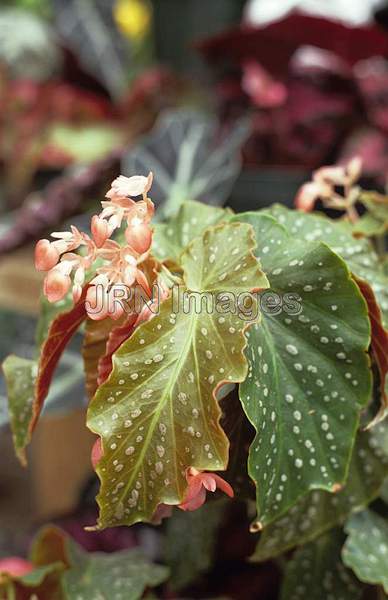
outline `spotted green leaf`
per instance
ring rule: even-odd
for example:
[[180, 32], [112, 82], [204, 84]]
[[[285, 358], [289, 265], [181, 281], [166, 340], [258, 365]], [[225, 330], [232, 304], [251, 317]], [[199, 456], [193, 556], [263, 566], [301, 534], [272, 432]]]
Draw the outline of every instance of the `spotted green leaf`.
[[158, 586], [168, 578], [168, 569], [163, 566], [152, 564], [136, 549], [127, 550], [110, 554], [85, 552], [77, 545], [67, 538], [67, 552], [71, 568], [65, 572], [63, 576], [64, 600], [88, 600], [92, 599], [111, 600], [136, 600], [141, 599], [146, 588]]
[[160, 260], [164, 260], [168, 259], [177, 261], [184, 248], [196, 237], [200, 236], [207, 227], [221, 222], [227, 220], [229, 213], [224, 209], [207, 205], [199, 202], [191, 201], [186, 201], [181, 206], [177, 215], [166, 223], [156, 223], [154, 231], [152, 253]]
[[270, 213], [282, 224], [286, 227], [293, 237], [308, 241], [321, 241], [327, 243], [333, 251], [341, 256], [346, 262], [353, 273], [359, 277], [365, 279], [372, 287], [384, 316], [386, 325], [388, 321], [388, 277], [371, 244], [367, 239], [357, 239], [353, 237], [351, 226], [343, 221], [334, 221], [316, 213], [310, 214], [288, 209], [281, 205], [273, 205], [270, 209]]
[[[361, 409], [365, 406], [371, 395], [371, 378], [367, 351], [370, 341], [370, 328], [366, 305], [344, 262], [323, 243], [299, 242], [271, 217], [253, 213], [233, 217], [253, 225], [258, 243], [256, 251], [270, 282], [271, 290], [261, 294], [262, 323], [250, 329], [247, 353], [250, 369], [247, 379], [240, 387], [240, 396], [245, 412], [257, 431], [249, 456], [249, 473], [257, 487], [258, 527], [263, 527], [281, 515], [301, 497], [313, 489], [334, 490], [345, 481]], [[282, 304], [274, 308], [273, 298], [278, 298]]]
[[367, 213], [357, 220], [365, 223], [365, 218], [371, 223], [375, 222], [375, 229], [371, 235], [383, 235], [388, 229], [388, 195], [383, 195], [376, 192], [364, 191], [361, 195], [360, 199], [367, 211]]
[[181, 589], [194, 581], [198, 576], [206, 571], [211, 567], [215, 552], [218, 532], [220, 528], [224, 514], [225, 503], [222, 499], [215, 501], [209, 502], [196, 511], [186, 512], [176, 509], [167, 521], [166, 552], [166, 560], [171, 569], [171, 577], [169, 583], [176, 589]]
[[296, 551], [292, 558], [287, 564], [280, 596], [280, 600], [327, 600], [356, 600], [361, 597], [363, 591], [361, 586], [351, 571], [344, 566], [341, 559], [341, 549], [343, 541], [343, 535], [341, 531], [335, 530], [304, 546]]
[[31, 587], [45, 583], [38, 590], [30, 589], [31, 593], [36, 592], [36, 598], [44, 600], [136, 600], [142, 597], [146, 588], [157, 586], [167, 579], [168, 568], [152, 564], [136, 548], [110, 554], [98, 552], [92, 553], [86, 552], [79, 546], [62, 530], [49, 524], [40, 530], [33, 541], [29, 559], [35, 567], [33, 571], [18, 580], [27, 588], [26, 593], [22, 598], [27, 598], [27, 592]]
[[352, 569], [359, 579], [367, 583], [378, 584], [382, 585], [386, 593], [388, 593], [388, 521], [370, 510], [365, 510], [352, 516], [345, 526], [345, 530], [348, 535], [345, 545], [342, 552], [342, 557], [345, 564]]
[[60, 578], [64, 565], [60, 563], [53, 563], [45, 566], [36, 567], [30, 572], [20, 577], [13, 576], [6, 574], [0, 574], [0, 598], [6, 600], [16, 600], [28, 598], [30, 600], [64, 600], [61, 588]]
[[343, 490], [333, 494], [324, 491], [316, 490], [301, 499], [282, 517], [263, 530], [252, 560], [260, 562], [279, 555], [295, 546], [303, 544], [313, 540], [336, 525], [343, 523], [350, 513], [364, 507], [378, 496], [385, 477], [388, 473], [388, 427], [382, 423], [371, 431], [359, 433], [353, 451], [349, 472], [348, 480]]
[[384, 235], [384, 234], [388, 227], [388, 221], [385, 222], [377, 218], [373, 215], [369, 213], [365, 213], [362, 217], [355, 222], [352, 227], [353, 234], [358, 237], [368, 237]]
[[29, 426], [32, 416], [32, 411], [34, 396], [34, 390], [37, 373], [37, 365], [36, 361], [21, 358], [14, 355], [10, 355], [5, 360], [2, 365], [7, 387], [9, 412], [15, 450], [21, 462], [26, 464], [25, 448], [29, 443], [31, 435], [29, 430]]
[[159, 314], [139, 327], [113, 356], [113, 370], [109, 378], [98, 390], [89, 407], [88, 427], [102, 438], [103, 456], [97, 467], [102, 486], [98, 498], [100, 509], [98, 528], [150, 520], [158, 504], [178, 504], [183, 500], [187, 487], [185, 471], [190, 465], [202, 470], [225, 470], [228, 462], [228, 440], [219, 424], [220, 410], [215, 393], [224, 382], [243, 382], [247, 373], [247, 363], [243, 352], [246, 342], [243, 332], [249, 323], [244, 312], [227, 310], [217, 304], [208, 312], [204, 304], [184, 303], [186, 291], [212, 302], [227, 290], [235, 298], [250, 290], [267, 287], [267, 281], [253, 253], [255, 243], [252, 228], [246, 224], [235, 223], [216, 226], [207, 230], [202, 237], [193, 241], [182, 255], [181, 262], [186, 287], [174, 288], [171, 296], [161, 306]]

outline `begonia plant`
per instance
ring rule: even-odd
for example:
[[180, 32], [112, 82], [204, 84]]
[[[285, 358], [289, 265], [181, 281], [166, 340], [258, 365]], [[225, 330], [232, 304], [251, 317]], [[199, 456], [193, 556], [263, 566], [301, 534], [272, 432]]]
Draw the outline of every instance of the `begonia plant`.
[[[387, 413], [388, 283], [384, 238], [386, 227], [387, 197], [362, 191], [356, 183], [363, 166], [357, 157], [347, 165], [320, 169], [298, 194], [296, 211], [280, 205], [242, 214], [188, 200], [166, 221], [153, 224], [152, 173], [115, 178], [102, 203], [102, 211], [91, 219], [90, 234], [73, 228], [37, 242], [36, 268], [46, 273], [42, 291], [54, 307], [66, 300], [67, 311], [54, 310], [37, 362], [9, 356], [3, 366], [8, 385], [11, 420], [16, 451], [22, 462], [62, 352], [72, 335], [81, 327], [84, 335], [82, 356], [89, 400], [85, 425], [96, 435], [91, 460], [99, 479], [97, 530], [141, 522], [164, 525], [208, 507], [240, 502], [246, 507], [251, 534], [258, 539], [251, 561], [262, 562], [284, 555], [282, 598], [322, 598], [322, 585], [327, 597], [358, 598], [365, 584], [387, 587], [388, 525], [384, 518], [383, 486], [388, 472], [388, 433], [384, 419]], [[346, 213], [337, 221], [311, 211], [317, 199]], [[369, 229], [359, 225], [366, 207], [375, 226]], [[197, 520], [196, 536], [203, 530]]]

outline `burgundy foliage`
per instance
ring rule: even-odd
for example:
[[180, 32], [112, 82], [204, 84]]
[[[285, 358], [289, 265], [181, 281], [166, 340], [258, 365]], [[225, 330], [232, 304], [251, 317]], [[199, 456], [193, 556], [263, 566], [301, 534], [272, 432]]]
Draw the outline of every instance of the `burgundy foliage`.
[[226, 120], [248, 113], [253, 115], [253, 133], [244, 150], [245, 160], [248, 164], [292, 165], [311, 168], [361, 154], [365, 162], [367, 175], [374, 177], [381, 186], [388, 164], [388, 148], [386, 137], [388, 126], [388, 33], [376, 26], [351, 28], [325, 19], [295, 13], [282, 20], [263, 27], [242, 26], [199, 43], [199, 49], [217, 72], [218, 80], [217, 88], [221, 113]]

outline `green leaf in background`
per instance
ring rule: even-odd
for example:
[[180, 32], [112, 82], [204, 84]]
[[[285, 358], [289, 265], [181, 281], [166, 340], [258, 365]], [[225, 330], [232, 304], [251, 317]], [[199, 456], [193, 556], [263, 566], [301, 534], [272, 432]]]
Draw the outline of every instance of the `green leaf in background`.
[[60, 529], [48, 526], [39, 531], [32, 544], [29, 555], [29, 561], [33, 567], [31, 571], [22, 576], [13, 576], [6, 574], [2, 574], [0, 578], [0, 597], [9, 600], [35, 599], [44, 600], [64, 600], [61, 588], [61, 577], [63, 572], [67, 565], [64, 549], [64, 534]]
[[127, 550], [110, 554], [104, 553], [88, 553], [84, 551], [68, 537], [66, 545], [70, 568], [63, 574], [63, 585], [65, 600], [136, 600], [141, 599], [146, 588], [158, 586], [167, 579], [169, 572], [166, 567], [153, 564], [136, 549]]
[[388, 593], [388, 521], [370, 510], [365, 510], [361, 512], [353, 515], [346, 523], [345, 530], [348, 535], [345, 545], [342, 552], [342, 557], [345, 564], [352, 569], [360, 580], [369, 583], [382, 585], [386, 593]]
[[52, 77], [54, 73], [60, 69], [62, 62], [61, 52], [54, 31], [48, 22], [23, 7], [15, 8], [14, 3], [12, 7], [4, 7], [3, 1], [0, 11], [0, 60], [14, 78], [29, 79], [44, 81]]
[[382, 485], [380, 496], [383, 501], [388, 505], [388, 479], [387, 477], [384, 481], [383, 486]]
[[53, 563], [44, 566], [36, 567], [30, 572], [23, 576], [17, 577], [6, 574], [0, 575], [0, 596], [2, 600], [23, 600], [28, 598], [28, 600], [64, 600], [61, 588], [60, 579], [64, 566], [60, 563]]
[[306, 213], [288, 209], [281, 205], [274, 205], [263, 212], [270, 212], [293, 236], [306, 241], [322, 241], [329, 245], [332, 250], [343, 258], [352, 272], [359, 277], [365, 279], [372, 287], [384, 316], [385, 324], [388, 325], [388, 278], [384, 270], [384, 266], [379, 261], [370, 242], [366, 239], [355, 239], [352, 235], [351, 225], [343, 221], [334, 221], [318, 213]]
[[[101, 481], [101, 490], [97, 499], [100, 507], [99, 528], [122, 524], [128, 525], [141, 520], [150, 521], [159, 503], [178, 504], [183, 500], [187, 486], [185, 470], [192, 466], [200, 470], [225, 470], [228, 462], [228, 441], [219, 423], [221, 413], [215, 394], [222, 383], [243, 381], [247, 373], [247, 363], [243, 353], [246, 342], [243, 332], [253, 317], [229, 310], [218, 312], [216, 307], [209, 311], [203, 306], [182, 306], [185, 288], [180, 287], [178, 297], [175, 293], [161, 305], [159, 314], [136, 329], [134, 333], [113, 356], [113, 370], [108, 380], [98, 390], [89, 407], [88, 427], [103, 439], [103, 455], [96, 469]], [[227, 290], [234, 298], [253, 289], [266, 287], [267, 281], [252, 252], [255, 246], [252, 228], [245, 224], [234, 223], [213, 227], [191, 243], [182, 256], [181, 263], [184, 272], [186, 289], [212, 300]]]
[[[367, 210], [367, 214], [360, 218], [358, 221], [364, 222], [361, 231], [366, 221], [371, 224], [375, 221], [375, 230], [371, 235], [383, 235], [388, 229], [388, 195], [381, 194], [373, 191], [363, 191], [360, 196], [360, 200]], [[357, 221], [354, 226], [357, 230]]]
[[29, 429], [29, 425], [32, 418], [32, 413], [34, 397], [34, 391], [38, 368], [36, 361], [21, 358], [14, 355], [9, 355], [5, 360], [2, 365], [7, 387], [10, 419], [15, 450], [18, 457], [22, 464], [26, 464], [25, 448], [29, 443], [31, 435]]
[[363, 590], [353, 573], [344, 566], [341, 559], [341, 549], [344, 537], [342, 531], [335, 530], [297, 550], [286, 566], [280, 600], [356, 600], [361, 597]]
[[359, 433], [354, 448], [347, 482], [343, 490], [335, 494], [316, 490], [300, 500], [282, 517], [264, 529], [252, 559], [260, 562], [279, 555], [295, 546], [309, 542], [336, 525], [341, 524], [351, 512], [364, 507], [378, 496], [385, 477], [388, 473], [388, 429], [385, 424], [379, 424], [372, 431]]
[[27, 588], [40, 586], [48, 576], [52, 574], [57, 573], [63, 570], [63, 564], [59, 562], [54, 562], [47, 565], [35, 567], [32, 571], [21, 577], [17, 580]]
[[[42, 345], [38, 362], [11, 355], [4, 360], [3, 367], [8, 393], [11, 426], [13, 434], [16, 453], [22, 464], [26, 464], [25, 448], [29, 441], [39, 418], [49, 391], [53, 375], [68, 343], [86, 318], [85, 297], [87, 288], [85, 287], [80, 300], [69, 311], [58, 313], [50, 325], [47, 337]], [[75, 384], [79, 378], [79, 371], [75, 368], [73, 373], [67, 373], [63, 378], [59, 378], [56, 382], [57, 389], [63, 394], [66, 388]]]
[[51, 11], [50, 0], [3, 0], [3, 4], [6, 6], [11, 6], [26, 10], [30, 13], [32, 12], [39, 15], [47, 18], [51, 16]]
[[151, 134], [146, 136], [137, 146], [131, 147], [123, 161], [122, 172], [127, 175], [136, 173], [146, 175], [151, 170], [154, 175], [152, 194], [153, 200], [165, 218], [174, 217], [178, 212], [182, 203], [188, 200], [198, 200], [209, 205], [223, 205], [229, 196], [233, 185], [241, 169], [240, 150], [249, 133], [247, 121], [238, 121], [231, 129], [222, 131], [216, 118], [199, 111], [182, 109], [166, 111], [162, 114]]
[[86, 552], [63, 531], [55, 526], [47, 525], [39, 531], [32, 543], [29, 560], [34, 565], [35, 569], [23, 577], [13, 578], [12, 582], [16, 585], [16, 595], [12, 599], [27, 598], [43, 600], [136, 600], [142, 598], [146, 589], [157, 586], [166, 580], [169, 573], [168, 568], [151, 563], [137, 548], [113, 553]]
[[184, 248], [196, 237], [201, 235], [207, 227], [223, 222], [228, 220], [229, 214], [225, 209], [206, 205], [198, 202], [191, 201], [187, 201], [182, 204], [177, 215], [169, 220], [167, 223], [156, 223], [154, 230], [152, 252], [157, 259], [163, 261], [168, 259], [177, 261]]
[[366, 213], [352, 225], [352, 233], [357, 237], [364, 237], [380, 236], [384, 234], [388, 227], [388, 222], [384, 222], [373, 216], [372, 214]]
[[[258, 245], [256, 251], [270, 282], [270, 291], [261, 294], [262, 322], [248, 332], [249, 339], [246, 353], [250, 366], [248, 377], [240, 387], [240, 398], [247, 416], [258, 433], [250, 448], [249, 473], [257, 486], [258, 527], [264, 527], [284, 513], [301, 497], [313, 489], [335, 490], [345, 482], [361, 409], [367, 404], [371, 394], [371, 376], [367, 352], [370, 341], [370, 326], [365, 302], [343, 261], [324, 244], [298, 241], [271, 217], [255, 213], [247, 213], [231, 219], [250, 223], [254, 228]], [[283, 303], [275, 311], [273, 301], [267, 306], [266, 297], [273, 298], [274, 293]], [[287, 293], [299, 301], [299, 308], [287, 298]]]
[[182, 589], [196, 580], [198, 576], [205, 572], [212, 566], [217, 539], [217, 535], [224, 515], [225, 501], [222, 499], [209, 502], [196, 511], [188, 512], [175, 510], [166, 523], [167, 531], [166, 544], [165, 542], [166, 559], [171, 571], [170, 582], [174, 589]]
[[74, 126], [58, 123], [53, 125], [48, 133], [47, 143], [57, 149], [69, 155], [75, 161], [81, 163], [90, 163], [102, 158], [123, 143], [123, 132], [113, 124], [102, 124]]

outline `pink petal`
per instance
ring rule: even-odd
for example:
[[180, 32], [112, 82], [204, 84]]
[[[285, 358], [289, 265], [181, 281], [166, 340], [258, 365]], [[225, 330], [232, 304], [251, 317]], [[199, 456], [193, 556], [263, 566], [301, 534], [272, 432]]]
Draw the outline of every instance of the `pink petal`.
[[334, 185], [345, 185], [347, 180], [345, 168], [340, 166], [329, 166], [327, 167], [322, 167], [314, 172], [313, 180], [319, 183], [330, 183]]
[[151, 245], [152, 241], [152, 230], [148, 225], [144, 224], [140, 224], [135, 226], [129, 226], [125, 231], [125, 236], [126, 240], [129, 245], [135, 252], [139, 254], [143, 254], [148, 251]]
[[111, 190], [118, 195], [123, 196], [137, 196], [146, 194], [150, 188], [152, 184], [152, 173], [150, 173], [148, 177], [140, 176], [133, 176], [128, 178], [122, 175], [117, 178], [112, 182], [111, 186]]
[[18, 557], [8, 557], [0, 560], [0, 573], [6, 573], [14, 577], [21, 577], [32, 571], [34, 568], [33, 564], [30, 562]]
[[311, 211], [314, 207], [314, 205], [319, 196], [319, 192], [320, 186], [314, 182], [310, 182], [303, 185], [300, 189], [296, 197], [295, 202], [295, 207], [306, 212]]
[[35, 249], [35, 266], [37, 270], [42, 271], [48, 271], [54, 267], [57, 263], [60, 255], [57, 249], [48, 239], [42, 239], [37, 242]]
[[196, 510], [202, 506], [205, 502], [206, 498], [206, 492], [205, 488], [201, 485], [200, 489], [196, 495], [192, 496], [192, 495], [179, 505], [178, 506], [181, 510], [188, 511], [192, 511]]
[[94, 215], [91, 222], [91, 231], [95, 242], [97, 247], [100, 248], [102, 247], [111, 234], [111, 228], [106, 220], [101, 218], [96, 215]]
[[234, 497], [234, 493], [233, 489], [230, 484], [218, 475], [214, 474], [213, 476], [216, 482], [217, 486], [218, 490], [219, 489], [227, 495], [232, 498]]
[[44, 286], [43, 288], [44, 294], [50, 302], [55, 302], [60, 300], [66, 295], [70, 288], [71, 284], [71, 280], [69, 276], [60, 272], [57, 268], [53, 268], [47, 275], [44, 281]]
[[72, 295], [74, 303], [77, 303], [79, 300], [82, 294], [82, 286], [78, 284], [74, 284], [72, 290]]
[[102, 450], [102, 446], [101, 439], [99, 436], [95, 442], [92, 449], [91, 456], [91, 460], [94, 471], [95, 470], [97, 465], [101, 458], [103, 453]]
[[143, 272], [138, 269], [137, 268], [136, 279], [139, 284], [144, 290], [148, 295], [150, 298], [151, 296], [151, 290], [146, 277]]
[[207, 490], [214, 493], [217, 487], [216, 480], [214, 475], [210, 473], [201, 473], [201, 478], [203, 485]]
[[363, 162], [361, 157], [360, 156], [356, 156], [350, 160], [347, 165], [346, 170], [351, 182], [358, 180], [361, 174], [362, 170]]

